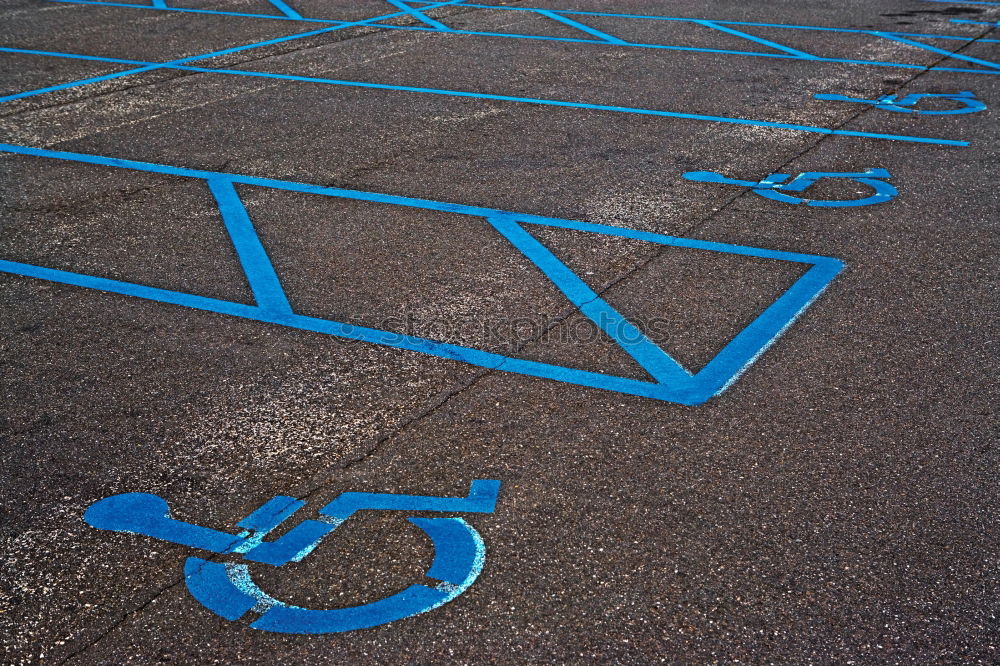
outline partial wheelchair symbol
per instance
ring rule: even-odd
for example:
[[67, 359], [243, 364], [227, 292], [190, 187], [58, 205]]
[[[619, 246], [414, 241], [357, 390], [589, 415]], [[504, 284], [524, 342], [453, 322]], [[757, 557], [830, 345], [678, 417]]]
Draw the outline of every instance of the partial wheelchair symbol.
[[[903, 96], [895, 95], [885, 95], [874, 100], [862, 99], [836, 94], [817, 94], [813, 97], [820, 100], [841, 101], [868, 104], [882, 110], [905, 113], [915, 113], [921, 115], [953, 115], [974, 113], [985, 110], [988, 106], [982, 101], [977, 99], [973, 91], [963, 91], [956, 93], [914, 93]], [[958, 108], [941, 110], [922, 110], [913, 107], [924, 98], [943, 99], [957, 102], [961, 104]]]
[[[210, 561], [199, 557], [188, 557], [183, 568], [189, 593], [209, 610], [229, 620], [236, 620], [251, 611], [260, 615], [249, 627], [279, 633], [316, 634], [339, 632], [372, 627], [433, 610], [461, 595], [479, 577], [485, 562], [485, 544], [476, 530], [462, 519], [454, 517], [431, 518], [411, 517], [407, 518], [431, 539], [436, 554], [425, 576], [434, 581], [432, 585], [415, 584], [398, 593], [364, 605], [334, 609], [306, 609], [281, 602], [260, 589], [252, 579], [248, 564]], [[474, 480], [466, 498], [345, 492], [320, 509], [318, 520], [304, 520], [277, 539], [265, 542], [264, 537], [304, 506], [305, 502], [288, 496], [276, 496], [236, 524], [244, 529], [236, 535], [171, 518], [167, 502], [154, 494], [130, 493], [107, 497], [92, 504], [84, 513], [84, 520], [95, 528], [143, 535], [223, 555], [241, 555], [247, 561], [278, 566], [302, 560], [314, 550], [324, 538], [359, 510], [373, 510], [493, 513], [501, 482], [492, 480]]]
[[[756, 194], [773, 200], [791, 204], [803, 204], [820, 207], [849, 207], [870, 205], [887, 202], [896, 197], [898, 193], [897, 189], [885, 180], [892, 177], [886, 169], [876, 168], [857, 173], [839, 172], [803, 172], [788, 182], [789, 175], [783, 174], [772, 174], [758, 182], [746, 181], [728, 178], [715, 172], [688, 172], [682, 175], [685, 179], [698, 182], [717, 183], [751, 187]], [[865, 198], [852, 200], [813, 200], [790, 196], [788, 192], [801, 192], [823, 178], [836, 178], [851, 179], [873, 188], [875, 193]]]

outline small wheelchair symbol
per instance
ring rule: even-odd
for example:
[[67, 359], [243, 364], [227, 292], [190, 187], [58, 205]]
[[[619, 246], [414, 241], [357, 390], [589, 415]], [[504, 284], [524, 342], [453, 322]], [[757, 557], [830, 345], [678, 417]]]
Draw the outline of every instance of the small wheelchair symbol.
[[[974, 113], [982, 111], [987, 108], [986, 104], [977, 98], [972, 91], [962, 91], [957, 93], [915, 93], [906, 95], [902, 97], [898, 95], [885, 95], [874, 100], [862, 99], [836, 94], [817, 94], [813, 97], [820, 100], [841, 101], [868, 104], [882, 110], [905, 113], [915, 113], [921, 115], [953, 115]], [[958, 102], [962, 105], [957, 109], [936, 110], [921, 110], [912, 107], [925, 98], [940, 99]]]
[[[188, 557], [184, 566], [185, 581], [192, 596], [211, 611], [233, 621], [252, 611], [261, 615], [249, 627], [274, 632], [304, 634], [321, 634], [369, 628], [432, 610], [460, 596], [477, 579], [485, 563], [485, 546], [478, 532], [459, 517], [430, 518], [410, 517], [409, 521], [421, 529], [432, 541], [436, 553], [426, 576], [439, 582], [432, 586], [417, 584], [386, 598], [359, 606], [325, 610], [308, 609], [286, 604], [266, 594], [254, 583], [247, 564], [209, 561], [198, 557]], [[287, 495], [275, 497], [236, 524], [244, 530], [235, 535], [171, 518], [167, 502], [155, 494], [129, 493], [107, 497], [89, 506], [83, 519], [94, 528], [139, 534], [219, 554], [241, 554], [246, 560], [278, 566], [303, 560], [328, 535], [358, 510], [388, 510], [481, 513], [493, 513], [501, 482], [476, 479], [465, 498], [346, 492], [320, 509], [318, 520], [304, 520], [274, 541], [264, 541], [265, 536], [306, 504]]]
[[[848, 207], [869, 205], [887, 202], [896, 197], [898, 193], [895, 187], [886, 181], [892, 176], [886, 169], [876, 168], [857, 173], [837, 172], [803, 172], [788, 182], [789, 175], [783, 174], [772, 174], [758, 182], [746, 181], [728, 178], [715, 172], [688, 172], [682, 175], [685, 179], [698, 182], [717, 183], [751, 187], [753, 192], [766, 198], [785, 203], [822, 207]], [[875, 189], [874, 194], [865, 198], [853, 200], [813, 200], [790, 196], [788, 192], [801, 192], [822, 178], [838, 178], [851, 179]]]

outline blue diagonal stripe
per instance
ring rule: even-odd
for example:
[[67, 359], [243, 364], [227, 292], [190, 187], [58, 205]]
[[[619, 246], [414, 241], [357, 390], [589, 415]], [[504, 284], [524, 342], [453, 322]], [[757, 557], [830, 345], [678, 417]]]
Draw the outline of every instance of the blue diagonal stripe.
[[207, 183], [218, 204], [219, 209], [257, 303], [261, 309], [274, 314], [292, 314], [292, 310], [276, 273], [231, 180], [222, 178], [208, 178]]
[[[586, 109], [746, 125], [817, 133], [829, 135], [863, 137], [955, 146], [969, 146], [968, 142], [964, 141], [926, 137], [887, 134], [826, 128], [768, 121], [650, 109], [512, 96], [462, 91], [382, 84], [260, 72], [249, 70], [218, 69], [168, 63], [164, 64], [150, 64], [146, 69], [168, 68], [195, 72], [296, 81], [330, 85], [398, 91], [535, 104], [558, 107]], [[84, 56], [36, 51], [24, 51], [35, 54], [88, 59]], [[76, 86], [79, 82], [54, 87], [54, 89]], [[8, 52], [22, 52], [18, 49], [5, 48], [0, 50]], [[110, 59], [92, 57], [96, 61], [106, 61]], [[120, 74], [109, 74], [102, 78], [112, 78]], [[37, 90], [26, 94], [37, 94]]]
[[487, 218], [490, 223], [552, 281], [580, 311], [608, 335], [655, 379], [660, 383], [679, 387], [691, 382], [692, 375], [664, 351], [650, 340], [624, 317], [605, 301], [547, 248], [529, 233], [511, 216], [494, 215]]
[[612, 35], [603, 32], [557, 13], [549, 10], [536, 10], [536, 13], [565, 24], [592, 35], [606, 42], [622, 45], [629, 44], [626, 41]]
[[985, 66], [995, 70], [1000, 68], [1000, 63], [990, 61], [964, 55], [957, 52], [939, 48], [928, 44], [903, 37], [895, 33], [891, 33], [878, 31], [870, 31], [871, 35], [884, 38], [889, 40], [908, 45], [942, 55], [948, 56], [952, 58]]
[[422, 10], [414, 9], [401, 0], [386, 0], [395, 7], [401, 10], [412, 17], [438, 30], [448, 30], [448, 27], [442, 23], [423, 14]]
[[[647, 241], [657, 244], [814, 265], [790, 289], [737, 336], [709, 364], [688, 380], [676, 372], [677, 383], [651, 382], [495, 354], [482, 350], [334, 321], [270, 310], [259, 306], [221, 300], [0, 259], [0, 272], [120, 294], [360, 341], [414, 351], [492, 369], [691, 405], [701, 404], [734, 381], [816, 297], [844, 266], [834, 258], [667, 236], [634, 230], [504, 211], [461, 204], [344, 189], [250, 176], [206, 171], [109, 157], [2, 144], [0, 152], [77, 162], [212, 181], [224, 181], [320, 195], [448, 212], [490, 219], [505, 229], [540, 260], [547, 250], [518, 235], [522, 224], [535, 224]], [[574, 274], [557, 276], [578, 302], [594, 295], [585, 284], [574, 283]], [[559, 267], [568, 272], [556, 259], [547, 272], [551, 279]], [[601, 316], [602, 310], [586, 312], [586, 304], [579, 308], [589, 316]], [[651, 373], [655, 365], [644, 358], [640, 363]]]
[[731, 28], [714, 21], [704, 20], [694, 20], [691, 22], [719, 31], [746, 39], [783, 52], [795, 56], [814, 61], [817, 57], [813, 55], [773, 41], [769, 40], [738, 30]]
[[[333, 26], [276, 38], [174, 60], [162, 63], [151, 63], [147, 66], [61, 84], [0, 97], [0, 103], [97, 82], [114, 79], [161, 68], [168, 68], [185, 63], [206, 59], [322, 34], [351, 27], [369, 25], [378, 21], [402, 15], [407, 12], [397, 12], [358, 21], [343, 23]], [[458, 0], [448, 0], [424, 6], [423, 10], [451, 4]], [[169, 9], [165, 5], [160, 9]]]
[[286, 16], [295, 19], [299, 19], [303, 17], [282, 0], [269, 0], [269, 2]]

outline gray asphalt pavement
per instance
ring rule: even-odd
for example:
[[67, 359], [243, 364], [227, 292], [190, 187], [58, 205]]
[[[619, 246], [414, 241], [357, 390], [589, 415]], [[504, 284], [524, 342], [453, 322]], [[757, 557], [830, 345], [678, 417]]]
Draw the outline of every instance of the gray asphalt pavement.
[[[165, 4], [0, 0], [0, 518], [0, 662], [12, 664], [484, 664], [491, 663], [992, 664], [1000, 662], [1000, 544], [997, 309], [1000, 3], [923, 0], [763, 1], [524, 0], [438, 4], [373, 0], [166, 0]], [[175, 519], [230, 535], [228, 548], [199, 548], [159, 511], [123, 510], [129, 531], [101, 528], [87, 507], [126, 492], [159, 495]], [[279, 540], [299, 523], [337, 530], [299, 560], [276, 566], [253, 560], [253, 544]], [[323, 507], [346, 492], [453, 498], [451, 503], [363, 510], [342, 521]], [[882, 168], [894, 193], [873, 205], [837, 205], [871, 196], [872, 184], [829, 175], [801, 192], [767, 183], [769, 174], [858, 174]], [[304, 507], [265, 537], [236, 524], [275, 496]], [[476, 479], [501, 482], [492, 511], [460, 503]], [[742, 185], [684, 179], [687, 172], [715, 172]], [[263, 626], [284, 611], [296, 617], [278, 630]]]

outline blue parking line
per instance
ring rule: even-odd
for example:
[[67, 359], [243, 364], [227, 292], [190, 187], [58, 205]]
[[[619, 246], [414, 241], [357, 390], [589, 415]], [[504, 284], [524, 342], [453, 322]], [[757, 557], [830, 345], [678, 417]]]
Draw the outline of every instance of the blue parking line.
[[173, 12], [253, 18], [287, 21], [296, 21], [329, 24], [346, 24], [352, 22], [338, 20], [303, 17], [295, 19], [285, 15], [263, 14], [227, 11], [177, 7], [156, 7], [148, 5], [98, 0], [49, 0], [57, 3], [118, 7], [134, 9], [153, 9]]
[[631, 324], [628, 320], [604, 300], [548, 249], [518, 223], [517, 216], [509, 215], [493, 215], [487, 218], [491, 225], [546, 274], [546, 275], [579, 310], [614, 340], [628, 339], [629, 344], [623, 348], [634, 359], [659, 383], [679, 383], [691, 380], [692, 375], [684, 368]]
[[[215, 187], [223, 201], [232, 199], [227, 189], [236, 183], [349, 199], [484, 217], [570, 299], [587, 316], [597, 323], [656, 380], [646, 381], [517, 358], [473, 348], [289, 312], [282, 307], [243, 304], [73, 272], [0, 259], [0, 272], [152, 300], [291, 328], [420, 352], [487, 368], [688, 405], [699, 405], [725, 389], [797, 319], [843, 268], [842, 261], [828, 257], [681, 238], [627, 229], [465, 205], [226, 173], [206, 171], [92, 155], [0, 144], [1, 152], [199, 179], [229, 185]], [[691, 374], [662, 351], [652, 349], [648, 340], [539, 243], [526, 230], [513, 227], [532, 224], [648, 241], [656, 244], [758, 258], [809, 264], [810, 268], [699, 371]], [[253, 233], [236, 215], [234, 238]], [[257, 252], [255, 234], [241, 253], [241, 260]]]
[[[962, 147], [967, 147], [970, 142], [949, 139], [834, 129], [789, 123], [642, 108], [494, 94], [463, 91], [334, 79], [221, 68], [209, 68], [168, 63], [151, 65], [145, 69], [165, 68], [211, 74], [217, 74], [294, 81], [327, 85], [394, 91], [531, 104], [543, 106], [582, 109], [654, 116], [797, 131], [828, 135], [903, 141], [917, 143]], [[17, 49], [5, 48], [6, 52], [18, 52]], [[109, 78], [115, 75], [105, 75]]]
[[720, 22], [705, 20], [695, 20], [694, 23], [749, 40], [806, 60], [816, 60], [817, 56], [787, 46], [776, 42], [764, 39], [748, 33], [731, 28]]
[[1000, 2], [994, 2], [982, 0], [924, 0], [924, 1], [944, 3], [950, 4], [967, 5], [999, 6], [1000, 6]]
[[292, 310], [276, 273], [262, 245], [244, 206], [231, 181], [222, 177], [207, 178], [207, 184], [216, 201], [225, 226], [229, 234], [258, 306], [263, 310], [275, 315], [292, 314]]
[[[694, 22], [701, 20], [708, 20], [717, 24], [783, 28], [840, 33], [854, 33], [867, 34], [871, 30], [769, 23], [743, 22], [726, 20], [678, 18], [640, 15], [621, 15], [628, 17]], [[175, 7], [164, 7], [165, 11], [288, 21], [295, 20], [328, 24], [346, 24], [352, 21], [325, 18], [315, 18], [305, 17], [297, 19], [277, 15]], [[514, 34], [463, 30], [448, 28], [446, 32], [472, 35], [514, 37], [522, 38], [586, 43], [593, 44], [594, 40], [524, 34]], [[111, 0], [47, 0], [60, 3], [119, 7], [137, 9], [159, 9], [148, 5], [118, 2]], [[891, 34], [911, 37], [947, 40], [968, 41], [973, 38], [968, 36], [902, 32], [893, 31]], [[424, 27], [381, 24], [377, 27], [394, 30], [429, 31]], [[625, 41], [623, 45], [628, 46], [648, 48], [663, 48], [663, 45]], [[770, 55], [762, 53], [707, 49], [708, 52], [731, 53], [753, 55]], [[987, 22], [953, 19], [951, 23], [959, 23], [985, 25], [994, 25], [996, 22]], [[1000, 39], [976, 39], [981, 43], [1000, 43]], [[541, 10], [559, 14], [574, 13], [567, 10]], [[457, 5], [462, 0], [456, 0], [451, 3], [441, 3]], [[510, 7], [498, 7], [502, 9], [517, 9]], [[473, 6], [467, 4], [461, 6]]]
[[[607, 35], [616, 41], [510, 33], [378, 24], [379, 28], [395, 30], [428, 31], [458, 35], [479, 36], [587, 44], [613, 44], [620, 47], [735, 55], [754, 57], [807, 60], [812, 62], [862, 65], [960, 73], [993, 74], [997, 72], [975, 69], [933, 66], [929, 68], [921, 64], [822, 57], [812, 55], [797, 49], [733, 29], [724, 29], [720, 26], [741, 25], [871, 35], [871, 30], [846, 29], [799, 25], [696, 19], [644, 15], [612, 14], [543, 9], [539, 10], [523, 10], [566, 19], [565, 14], [612, 16], [686, 22], [700, 24], [775, 48], [784, 53], [743, 51], [724, 49], [630, 42]], [[169, 11], [175, 11], [269, 19], [291, 20], [283, 16], [266, 15], [177, 8], [168, 8]], [[938, 35], [927, 33], [904, 33], [883, 31], [884, 35], [949, 40], [970, 41], [971, 37], [952, 35]], [[50, 0], [65, 3], [117, 6], [141, 9], [155, 9], [150, 6], [92, 0]], [[522, 8], [461, 3], [461, 6], [517, 10]], [[347, 23], [329, 19], [301, 19], [321, 23]], [[1000, 43], [1000, 40], [978, 39], [982, 43]], [[460, 0], [449, 3], [434, 3], [434, 7], [450, 3], [459, 6]]]
[[[682, 17], [646, 14], [638, 14], [603, 12], [565, 9], [560, 9], [486, 4], [463, 1], [457, 4], [464, 7], [535, 13], [541, 9], [565, 15], [597, 16], [603, 17], [637, 19], [676, 22], [690, 22], [700, 20], [709, 20], [728, 25], [736, 25], [795, 29], [850, 33], [864, 33], [869, 31], [864, 29], [837, 28], [796, 24], [771, 23], [712, 19], [700, 19], [689, 17]], [[430, 0], [411, 0], [418, 3], [426, 3]]]
[[630, 43], [612, 35], [608, 34], [559, 14], [548, 10], [537, 10], [536, 13], [570, 26], [581, 31], [599, 38], [601, 40], [609, 43], [625, 45]]
[[293, 9], [282, 0], [267, 0], [287, 17], [294, 19], [301, 19], [302, 17], [298, 12]]
[[101, 56], [96, 56], [32, 49], [24, 49], [5, 47], [0, 47], [0, 53], [4, 53], [47, 56], [61, 58], [113, 63], [119, 64], [142, 65], [150, 64], [147, 61], [133, 60], [116, 58]]
[[412, 17], [436, 30], [448, 30], [448, 27], [438, 21], [423, 14], [421, 10], [415, 9], [406, 4], [401, 0], [386, 0], [392, 5]]
[[942, 55], [991, 68], [1000, 70], [1000, 64], [982, 59], [973, 57], [939, 48], [922, 42], [918, 42], [895, 34], [876, 31], [871, 31], [871, 34], [877, 36], [925, 50]]
[[[34, 96], [78, 86], [87, 85], [152, 70], [159, 69], [160, 65], [150, 65], [147, 66], [88, 78], [31, 90], [0, 97], [0, 103], [6, 102], [28, 97]], [[3, 49], [7, 52], [17, 52], [13, 49]]]
[[[0, 98], [0, 103], [70, 88], [124, 77], [156, 69], [164, 69], [185, 63], [239, 52], [327, 33], [351, 27], [361, 26], [396, 16], [405, 15], [405, 11], [389, 14], [353, 22], [349, 22], [311, 31], [285, 36], [225, 49], [209, 53], [196, 55], [163, 63], [151, 63], [147, 66], [85, 79], [18, 93]], [[453, 4], [455, 0], [434, 3], [424, 9]]]

